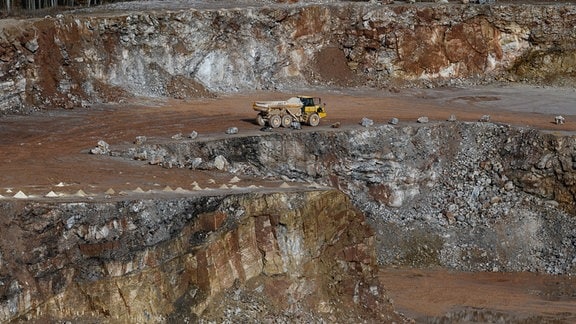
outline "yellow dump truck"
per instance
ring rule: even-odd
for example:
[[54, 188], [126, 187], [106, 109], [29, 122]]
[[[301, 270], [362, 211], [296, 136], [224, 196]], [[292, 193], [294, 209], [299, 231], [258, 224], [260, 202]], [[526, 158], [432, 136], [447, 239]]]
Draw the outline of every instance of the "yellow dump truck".
[[268, 125], [273, 128], [277, 128], [281, 126], [286, 127], [290, 127], [294, 121], [301, 123], [305, 123], [311, 126], [318, 126], [321, 118], [326, 117], [325, 104], [321, 104], [321, 98], [308, 96], [297, 96], [284, 101], [257, 101], [253, 103], [253, 109], [258, 112], [256, 122], [261, 126]]

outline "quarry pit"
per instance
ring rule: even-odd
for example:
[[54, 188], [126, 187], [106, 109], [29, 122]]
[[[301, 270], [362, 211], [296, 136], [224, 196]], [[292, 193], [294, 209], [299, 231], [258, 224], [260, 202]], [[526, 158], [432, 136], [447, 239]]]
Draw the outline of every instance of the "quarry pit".
[[[182, 2], [178, 5], [169, 1], [118, 4], [27, 20], [3, 20], [0, 136], [1, 158], [0, 321], [145, 322], [408, 322], [441, 323], [468, 322], [573, 322], [576, 318], [576, 202], [576, 159], [573, 31], [575, 7], [570, 3], [465, 5], [453, 3], [382, 4], [338, 2], [256, 3]], [[327, 105], [328, 115], [318, 127], [264, 129], [256, 124], [252, 101], [285, 99], [298, 93], [319, 96]], [[101, 139], [111, 146], [102, 154], [89, 154]], [[368, 128], [360, 125], [363, 116], [374, 122]], [[561, 125], [554, 122], [560, 114], [567, 120]], [[239, 129], [237, 134], [225, 133], [231, 126]], [[429, 122], [416, 122], [425, 115]]]

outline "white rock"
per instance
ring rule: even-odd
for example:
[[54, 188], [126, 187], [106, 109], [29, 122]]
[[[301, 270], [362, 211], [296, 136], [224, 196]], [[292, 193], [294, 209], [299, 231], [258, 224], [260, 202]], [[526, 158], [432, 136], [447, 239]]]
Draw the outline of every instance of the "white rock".
[[13, 196], [14, 198], [25, 199], [29, 197], [21, 191], [19, 191]]
[[52, 198], [58, 197], [60, 196], [53, 191], [50, 191], [49, 193], [45, 195], [45, 197]]

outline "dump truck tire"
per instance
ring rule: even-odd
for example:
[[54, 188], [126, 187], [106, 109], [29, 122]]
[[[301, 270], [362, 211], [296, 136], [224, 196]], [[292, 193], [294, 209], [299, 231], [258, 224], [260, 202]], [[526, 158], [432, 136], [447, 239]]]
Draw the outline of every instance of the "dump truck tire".
[[282, 122], [282, 120], [280, 116], [278, 115], [274, 115], [270, 117], [268, 121], [270, 127], [275, 128], [277, 128], [281, 126]]
[[290, 115], [284, 115], [282, 118], [282, 126], [287, 128], [291, 127], [291, 126], [293, 119]]
[[263, 114], [258, 114], [256, 118], [256, 123], [260, 126], [265, 126], [265, 120], [262, 115]]
[[308, 117], [308, 124], [313, 127], [318, 126], [320, 122], [320, 118], [318, 114], [314, 113]]

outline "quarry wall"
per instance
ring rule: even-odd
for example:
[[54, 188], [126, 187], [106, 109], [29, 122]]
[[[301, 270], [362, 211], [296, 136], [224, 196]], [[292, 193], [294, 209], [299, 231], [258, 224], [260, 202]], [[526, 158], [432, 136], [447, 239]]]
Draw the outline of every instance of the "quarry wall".
[[573, 86], [576, 36], [573, 31], [576, 8], [569, 4], [527, 5], [506, 4], [476, 5], [422, 3], [415, 5], [385, 5], [357, 2], [323, 4], [257, 5], [225, 9], [132, 10], [80, 11], [27, 20], [2, 20], [3, 27], [0, 36], [0, 109], [2, 113], [24, 111], [33, 108], [68, 108], [100, 101], [117, 101], [128, 96], [169, 96], [178, 98], [208, 96], [213, 92], [224, 92], [318, 86], [368, 86], [377, 88], [413, 85], [462, 85], [498, 81], [522, 81]]
[[132, 158], [144, 159], [166, 167], [185, 167], [199, 169], [220, 169], [239, 174], [272, 179], [301, 181], [335, 187], [350, 196], [353, 203], [366, 214], [371, 227], [375, 229], [377, 255], [380, 265], [441, 266], [456, 269], [474, 271], [531, 271], [568, 274], [576, 271], [576, 238], [575, 213], [576, 139], [571, 136], [490, 123], [444, 122], [431, 124], [383, 125], [366, 128], [358, 126], [347, 130], [338, 129], [309, 132], [303, 131], [205, 141], [184, 140], [142, 145], [117, 153]]
[[[362, 214], [352, 206], [345, 195], [335, 190], [310, 190], [295, 192], [277, 192], [156, 199], [131, 199], [101, 202], [59, 202], [3, 201], [0, 233], [3, 238], [0, 248], [0, 321], [81, 321], [105, 323], [226, 321], [231, 320], [253, 320], [264, 313], [272, 318], [292, 321], [298, 318], [308, 321], [361, 320], [390, 322], [399, 319], [376, 276], [373, 233], [365, 222]], [[218, 295], [248, 283], [254, 285], [245, 293], [253, 296], [244, 302], [241, 315], [236, 310], [241, 300], [228, 311], [218, 311], [209, 306]]]

